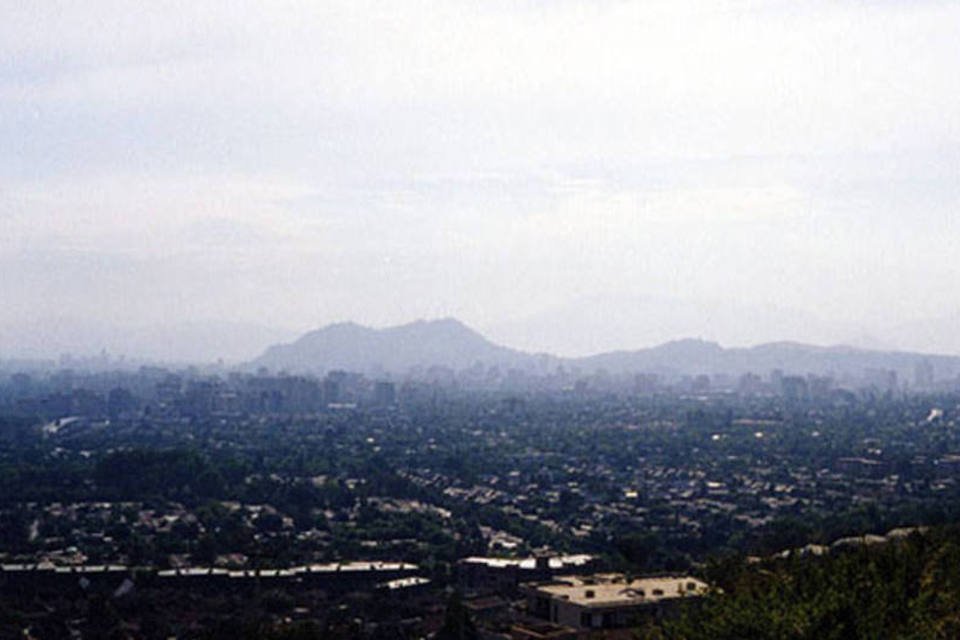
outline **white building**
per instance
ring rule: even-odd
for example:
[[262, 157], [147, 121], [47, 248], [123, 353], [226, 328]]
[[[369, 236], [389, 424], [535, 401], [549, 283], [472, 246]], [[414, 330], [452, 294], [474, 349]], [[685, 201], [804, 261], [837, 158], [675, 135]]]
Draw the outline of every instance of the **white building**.
[[523, 585], [522, 590], [527, 597], [528, 611], [535, 616], [576, 629], [616, 628], [629, 626], [645, 616], [662, 617], [665, 613], [683, 600], [700, 597], [707, 591], [708, 585], [698, 579], [684, 576], [650, 577], [629, 580], [621, 574], [603, 574], [586, 577], [564, 576], [551, 581]]

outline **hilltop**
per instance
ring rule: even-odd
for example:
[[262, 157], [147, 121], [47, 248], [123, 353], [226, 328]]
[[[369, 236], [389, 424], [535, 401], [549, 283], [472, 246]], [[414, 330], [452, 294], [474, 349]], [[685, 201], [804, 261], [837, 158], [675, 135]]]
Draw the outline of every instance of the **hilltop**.
[[909, 378], [919, 362], [929, 362], [939, 378], [956, 376], [960, 371], [960, 357], [955, 356], [865, 349], [846, 346], [820, 346], [791, 342], [772, 342], [750, 347], [726, 348], [715, 342], [698, 339], [682, 339], [647, 348], [619, 350], [580, 358], [563, 358], [547, 354], [534, 354], [496, 344], [453, 317], [434, 320], [423, 320], [392, 327], [376, 329], [350, 322], [334, 324], [307, 333], [293, 342], [271, 346], [249, 365], [278, 371], [319, 373], [337, 369], [365, 372], [405, 373], [412, 369], [436, 367], [459, 370], [477, 365], [531, 371], [546, 371], [558, 368], [589, 373], [604, 371], [613, 374], [644, 372], [668, 374], [739, 374], [779, 369], [786, 373], [807, 374], [860, 375], [868, 369], [893, 370]]

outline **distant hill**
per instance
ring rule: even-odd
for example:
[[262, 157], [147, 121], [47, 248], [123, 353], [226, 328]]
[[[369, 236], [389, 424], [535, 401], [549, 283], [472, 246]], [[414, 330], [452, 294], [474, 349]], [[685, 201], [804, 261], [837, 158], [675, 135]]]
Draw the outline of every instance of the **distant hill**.
[[881, 351], [841, 346], [824, 347], [788, 342], [769, 343], [747, 348], [724, 348], [715, 343], [699, 340], [681, 340], [646, 349], [612, 352], [573, 360], [581, 369], [589, 371], [603, 368], [611, 373], [642, 372], [695, 374], [727, 373], [736, 375], [749, 372], [765, 373], [778, 368], [789, 374], [805, 374], [809, 373], [859, 376], [869, 369], [895, 370], [902, 376], [912, 377], [916, 365], [922, 361], [929, 361], [939, 378], [956, 376], [960, 371], [960, 357], [892, 351]]
[[910, 379], [918, 362], [926, 360], [933, 366], [938, 378], [960, 375], [960, 357], [865, 349], [842, 346], [823, 347], [789, 342], [769, 343], [747, 348], [725, 348], [716, 343], [697, 339], [671, 341], [651, 348], [610, 352], [581, 358], [565, 358], [527, 353], [495, 344], [455, 319], [420, 321], [384, 329], [374, 329], [351, 323], [336, 324], [308, 333], [292, 343], [272, 346], [249, 365], [278, 371], [322, 373], [334, 369], [368, 372], [402, 373], [414, 368], [444, 367], [459, 370], [476, 365], [533, 370], [562, 366], [585, 373], [603, 370], [613, 374], [646, 372], [667, 374], [764, 373], [779, 368], [789, 375], [810, 373], [859, 376], [869, 369], [891, 369]]
[[[649, 295], [624, 295], [604, 294], [577, 298], [546, 309], [534, 315], [489, 325], [484, 334], [499, 342], [534, 351], [559, 350], [564, 356], [583, 357], [620, 349], [659, 344], [680, 338], [697, 337], [727, 345], [752, 345], [775, 341], [788, 340], [811, 344], [848, 344], [869, 332], [864, 327], [825, 320], [807, 310], [746, 303], [732, 298], [702, 299]], [[876, 349], [883, 340], [876, 339], [873, 344], [856, 344]]]
[[374, 329], [351, 323], [339, 323], [308, 333], [292, 343], [273, 346], [253, 362], [253, 366], [292, 372], [320, 372], [338, 369], [365, 372], [377, 371], [403, 372], [413, 368], [439, 366], [457, 370], [470, 367], [478, 362], [488, 367], [493, 366], [527, 368], [535, 366], [536, 356], [497, 345], [455, 319], [420, 321], [384, 329]]

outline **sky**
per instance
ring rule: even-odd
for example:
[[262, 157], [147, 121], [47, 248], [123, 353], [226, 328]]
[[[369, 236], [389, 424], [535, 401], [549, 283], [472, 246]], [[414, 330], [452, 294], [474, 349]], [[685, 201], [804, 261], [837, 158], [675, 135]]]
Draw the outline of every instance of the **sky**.
[[[687, 334], [737, 345], [777, 339], [856, 343], [960, 353], [960, 263], [956, 242], [960, 235], [960, 2], [647, 1], [319, 2], [43, 2], [0, 0], [0, 329], [0, 358], [43, 349], [44, 334], [70, 324], [128, 328], [228, 322], [296, 333], [344, 319], [381, 327], [422, 318], [454, 316], [508, 345], [566, 354], [642, 346]], [[75, 351], [124, 348], [100, 339]]]

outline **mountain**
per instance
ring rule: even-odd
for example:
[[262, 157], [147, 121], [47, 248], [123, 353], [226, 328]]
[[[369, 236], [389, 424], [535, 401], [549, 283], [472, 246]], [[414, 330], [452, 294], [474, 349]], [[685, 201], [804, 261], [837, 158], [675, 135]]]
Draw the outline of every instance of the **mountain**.
[[728, 351], [716, 343], [697, 339], [684, 339], [669, 342], [650, 348], [627, 351], [616, 351], [570, 360], [580, 369], [586, 371], [606, 370], [611, 373], [638, 372], [665, 373], [709, 373], [723, 369], [725, 357]]
[[602, 369], [612, 373], [646, 372], [672, 374], [707, 374], [724, 373], [736, 375], [750, 372], [764, 374], [778, 368], [787, 374], [813, 374], [860, 377], [868, 370], [893, 370], [906, 379], [911, 379], [918, 363], [925, 361], [932, 365], [938, 378], [953, 377], [960, 374], [960, 357], [954, 356], [892, 351], [881, 351], [842, 346], [823, 347], [792, 342], [773, 342], [746, 348], [724, 348], [715, 343], [699, 340], [681, 340], [667, 343], [653, 348], [605, 353], [573, 360], [581, 370], [590, 371]]
[[[828, 321], [806, 310], [767, 305], [750, 304], [727, 298], [695, 299], [657, 295], [604, 294], [577, 298], [546, 309], [533, 315], [485, 327], [485, 334], [500, 343], [534, 351], [547, 351], [568, 356], [587, 356], [639, 345], [654, 345], [684, 337], [698, 337], [727, 345], [745, 346], [779, 340], [788, 340], [813, 344], [848, 344], [855, 340], [866, 346], [859, 338], [869, 332], [863, 327]], [[876, 339], [871, 347], [878, 346]]]
[[911, 379], [918, 362], [929, 361], [939, 379], [960, 375], [960, 357], [892, 351], [883, 351], [841, 346], [824, 347], [792, 342], [773, 342], [745, 348], [725, 348], [714, 342], [697, 339], [676, 340], [646, 349], [614, 351], [581, 358], [562, 358], [541, 354], [533, 354], [497, 345], [455, 319], [420, 321], [384, 329], [374, 329], [351, 323], [334, 324], [306, 334], [294, 342], [271, 347], [249, 365], [277, 371], [321, 373], [336, 369], [373, 373], [389, 372], [403, 373], [411, 369], [438, 366], [459, 370], [481, 363], [484, 367], [518, 368], [530, 371], [551, 371], [560, 366], [586, 374], [601, 370], [614, 374], [649, 373], [674, 374], [726, 373], [736, 375], [749, 372], [765, 374], [776, 368], [787, 374], [824, 374], [860, 377], [870, 369], [894, 370], [905, 379]]
[[477, 362], [490, 366], [529, 368], [535, 366], [538, 357], [495, 344], [453, 318], [428, 321], [421, 320], [409, 324], [383, 329], [374, 329], [351, 323], [338, 323], [306, 334], [294, 342], [271, 347], [251, 364], [256, 367], [293, 372], [320, 372], [338, 369], [365, 372], [391, 371], [402, 372], [417, 367], [441, 366], [458, 370], [472, 366]]

